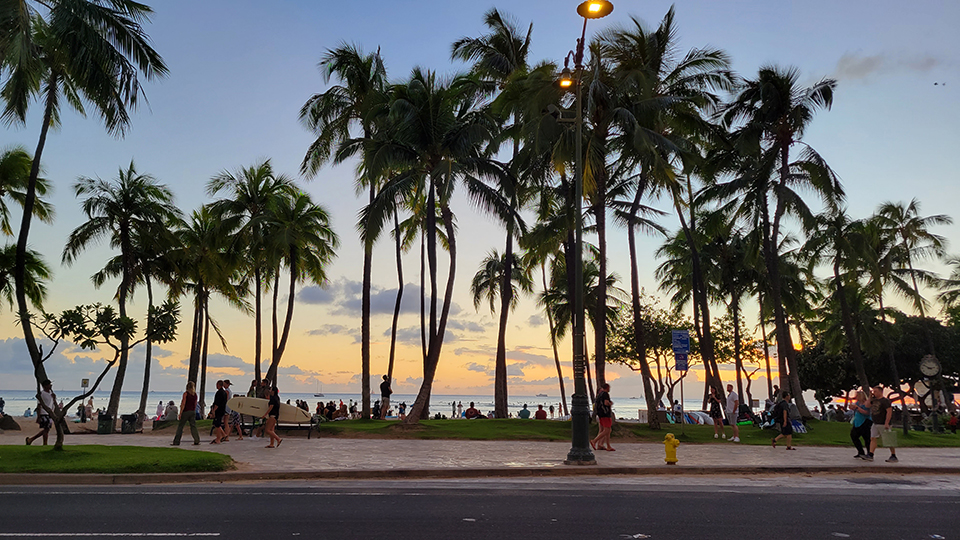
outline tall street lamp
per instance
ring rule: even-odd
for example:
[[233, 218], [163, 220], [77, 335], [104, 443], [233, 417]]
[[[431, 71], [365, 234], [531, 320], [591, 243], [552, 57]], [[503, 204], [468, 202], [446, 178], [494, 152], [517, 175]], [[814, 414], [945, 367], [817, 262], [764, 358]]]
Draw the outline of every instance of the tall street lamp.
[[589, 434], [590, 410], [585, 377], [584, 337], [585, 325], [582, 264], [583, 260], [582, 230], [583, 170], [582, 140], [583, 132], [582, 93], [582, 79], [586, 29], [588, 20], [605, 17], [613, 11], [613, 4], [606, 0], [589, 0], [581, 3], [576, 10], [584, 20], [582, 35], [573, 54], [574, 64], [574, 73], [569, 72], [570, 53], [565, 60], [565, 66], [559, 83], [564, 89], [576, 84], [576, 139], [575, 143], [576, 161], [575, 186], [575, 252], [573, 318], [573, 350], [574, 388], [571, 413], [572, 427], [572, 446], [564, 463], [568, 465], [596, 465], [596, 459], [589, 446]]

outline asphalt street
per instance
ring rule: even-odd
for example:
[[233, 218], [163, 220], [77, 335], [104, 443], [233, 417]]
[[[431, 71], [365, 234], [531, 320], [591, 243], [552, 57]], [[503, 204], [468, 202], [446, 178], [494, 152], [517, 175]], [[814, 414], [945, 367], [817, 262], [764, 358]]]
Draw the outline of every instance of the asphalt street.
[[414, 481], [347, 481], [95, 487], [59, 486], [5, 486], [0, 489], [0, 538], [304, 538], [329, 539], [373, 538], [406, 539], [596, 539], [781, 538], [785, 539], [868, 538], [938, 539], [960, 537], [960, 477], [835, 475], [794, 477], [617, 477], [507, 480], [499, 479]]

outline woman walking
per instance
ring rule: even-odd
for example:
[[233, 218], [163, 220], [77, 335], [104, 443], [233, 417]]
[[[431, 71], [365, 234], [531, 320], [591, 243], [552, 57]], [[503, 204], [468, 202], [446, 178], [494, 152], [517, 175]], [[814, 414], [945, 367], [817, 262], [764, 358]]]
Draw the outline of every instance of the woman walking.
[[596, 396], [595, 409], [600, 427], [598, 434], [594, 439], [590, 441], [591, 446], [594, 450], [601, 449], [609, 451], [615, 451], [610, 444], [610, 440], [612, 429], [612, 401], [609, 394], [610, 386], [607, 382], [600, 386], [600, 390]]
[[189, 422], [191, 431], [194, 441], [194, 445], [200, 445], [200, 438], [196, 423], [196, 419], [197, 395], [195, 389], [195, 385], [193, 381], [187, 381], [186, 389], [182, 396], [180, 410], [178, 427], [172, 445], [179, 446], [185, 424]]
[[723, 439], [726, 439], [726, 437], [723, 425], [723, 405], [719, 397], [715, 387], [711, 386], [709, 399], [710, 407], [709, 415], [713, 421], [715, 434], [714, 433], [714, 438], [720, 438], [721, 434]]
[[851, 408], [854, 412], [853, 425], [851, 429], [850, 434], [853, 443], [858, 452], [854, 457], [856, 459], [864, 459], [867, 454], [864, 449], [865, 447], [869, 448], [870, 436], [872, 423], [871, 416], [871, 405], [866, 393], [864, 390], [858, 390], [856, 396], [856, 401]]
[[[269, 402], [267, 413], [265, 416], [266, 420], [266, 426], [265, 431], [269, 438], [269, 445], [265, 448], [272, 448], [279, 447], [283, 440], [276, 434], [275, 429], [277, 424], [280, 411], [280, 401], [277, 388], [275, 385], [272, 389], [268, 389], [267, 393]], [[273, 444], [276, 439], [276, 445]]]

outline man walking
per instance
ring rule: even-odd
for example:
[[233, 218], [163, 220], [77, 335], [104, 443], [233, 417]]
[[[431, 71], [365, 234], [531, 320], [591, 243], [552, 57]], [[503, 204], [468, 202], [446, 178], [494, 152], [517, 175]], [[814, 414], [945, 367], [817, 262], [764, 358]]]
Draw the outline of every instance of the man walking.
[[[864, 459], [867, 461], [873, 461], [875, 451], [882, 433], [891, 431], [892, 406], [890, 400], [883, 396], [883, 390], [881, 386], [876, 386], [872, 388], [872, 398], [870, 406], [873, 424], [871, 427], [871, 436], [869, 452]], [[894, 446], [889, 446], [890, 457], [885, 461], [893, 463], [899, 462], [896, 454], [896, 450]]]
[[[25, 437], [26, 445], [30, 445], [37, 439], [42, 437], [44, 447], [48, 442], [48, 438], [49, 432], [53, 425], [52, 418], [46, 408], [38, 405], [37, 410], [37, 424], [39, 425], [40, 431], [32, 437]], [[56, 406], [56, 396], [52, 389], [52, 383], [48, 378], [41, 383], [40, 401], [51, 411], [54, 411]]]
[[740, 403], [738, 394], [733, 389], [733, 384], [728, 384], [726, 388], [727, 389], [726, 408], [726, 416], [732, 428], [733, 432], [732, 442], [740, 442], [739, 433], [739, 429], [737, 424], [737, 420], [739, 415], [739, 407]]
[[389, 398], [392, 393], [390, 385], [390, 380], [388, 375], [383, 375], [383, 381], [380, 386], [381, 395], [380, 416], [381, 419], [386, 419], [389, 408]]
[[211, 410], [211, 414], [213, 417], [213, 422], [215, 439], [210, 444], [220, 444], [225, 437], [224, 424], [225, 409], [227, 398], [227, 394], [223, 387], [223, 380], [218, 380], [216, 384], [217, 390]]
[[786, 450], [796, 450], [792, 445], [792, 436], [793, 430], [791, 421], [789, 417], [791, 395], [789, 391], [783, 390], [783, 399], [774, 407], [773, 414], [774, 421], [780, 425], [781, 433], [776, 438], [772, 439], [772, 446], [776, 449], [776, 443], [781, 437], [785, 437], [787, 443]]
[[226, 393], [226, 400], [224, 405], [225, 417], [225, 425], [224, 429], [225, 433], [224, 440], [227, 441], [229, 437], [232, 426], [236, 431], [238, 440], [243, 440], [243, 436], [241, 426], [240, 414], [236, 411], [231, 410], [227, 404], [233, 396], [231, 388], [232, 383], [229, 379], [223, 380], [223, 387]]

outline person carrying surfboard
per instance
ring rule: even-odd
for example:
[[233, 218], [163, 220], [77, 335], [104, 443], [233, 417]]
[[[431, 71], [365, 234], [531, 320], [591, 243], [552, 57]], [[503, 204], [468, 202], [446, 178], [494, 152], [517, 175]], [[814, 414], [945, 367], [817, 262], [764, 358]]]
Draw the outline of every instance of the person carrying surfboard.
[[[272, 388], [268, 387], [265, 394], [269, 402], [267, 412], [264, 416], [266, 423], [265, 432], [270, 437], [269, 445], [265, 448], [272, 448], [279, 447], [283, 440], [276, 434], [275, 429], [280, 413], [280, 401], [277, 386]], [[273, 444], [276, 439], [276, 445]]]

